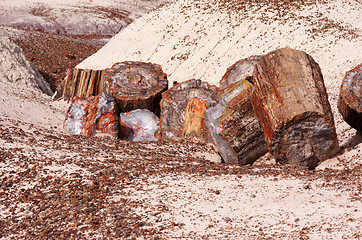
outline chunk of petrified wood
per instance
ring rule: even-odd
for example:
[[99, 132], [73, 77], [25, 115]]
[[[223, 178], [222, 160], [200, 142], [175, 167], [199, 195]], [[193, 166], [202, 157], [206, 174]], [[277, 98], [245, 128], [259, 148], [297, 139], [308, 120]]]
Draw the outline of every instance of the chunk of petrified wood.
[[140, 141], [146, 142], [153, 141], [157, 141], [161, 140], [160, 131], [160, 123], [159, 119], [155, 114], [150, 111], [146, 109], [139, 109], [129, 112], [120, 114], [120, 125], [119, 138], [123, 140], [127, 140], [139, 142]]
[[251, 102], [262, 127], [271, 153], [276, 157], [277, 161], [313, 169], [322, 161], [339, 151], [338, 141], [334, 124], [334, 121], [323, 80], [323, 77], [319, 65], [314, 61], [312, 57], [302, 51], [284, 48], [274, 51], [262, 56], [256, 66], [253, 77], [253, 85], [250, 92]]
[[95, 96], [100, 95], [103, 91], [103, 87], [104, 83], [103, 74], [104, 70], [79, 69], [74, 69], [72, 70], [68, 69], [67, 74], [65, 78], [57, 87], [57, 94], [54, 99], [58, 99], [62, 98], [66, 101], [71, 101], [75, 97], [86, 98], [90, 96]]
[[206, 100], [195, 97], [194, 98], [190, 98], [187, 105], [185, 114], [185, 118], [183, 132], [183, 137], [187, 138], [190, 137], [197, 137], [199, 138], [202, 134], [202, 125], [206, 109], [207, 109], [207, 102]]
[[106, 93], [102, 93], [101, 95], [97, 96], [92, 96], [88, 98], [82, 98], [76, 97], [74, 98], [70, 107], [68, 110], [66, 118], [64, 124], [64, 129], [72, 134], [79, 135], [87, 136], [104, 135], [108, 135], [117, 138], [118, 136], [119, 122], [119, 118], [118, 116], [119, 112], [113, 97], [112, 97]]
[[343, 79], [340, 91], [340, 97], [338, 103], [338, 109], [343, 118], [347, 123], [358, 131], [362, 131], [362, 63], [360, 65], [348, 72], [346, 74], [345, 78]]
[[108, 69], [104, 72], [104, 87], [106, 92], [116, 98], [121, 112], [128, 112], [137, 109], [147, 109], [159, 116], [160, 114], [160, 103], [162, 96], [162, 92], [166, 91], [168, 87], [168, 82], [166, 74], [162, 70], [160, 66], [156, 64], [140, 62], [124, 62], [115, 64], [112, 68]]
[[248, 90], [252, 85], [245, 79], [235, 83], [227, 88], [218, 97], [218, 104], [206, 110], [205, 119], [205, 127], [209, 133], [210, 140], [214, 145], [225, 162], [242, 165], [254, 163], [257, 159], [267, 153], [267, 146], [262, 129], [252, 107], [248, 94]]
[[[185, 121], [186, 109], [189, 103], [190, 99], [194, 99], [190, 101], [195, 101], [195, 98], [199, 99], [209, 107], [215, 105], [218, 94], [220, 93], [217, 87], [209, 84], [200, 80], [191, 79], [191, 80], [178, 84], [168, 90], [162, 94], [161, 107], [161, 127], [162, 139], [168, 141], [170, 140], [175, 141], [181, 140], [184, 136], [185, 130]], [[204, 138], [204, 132], [198, 134], [202, 140]], [[190, 107], [192, 104], [190, 102]], [[202, 111], [198, 114], [202, 113], [203, 109]], [[188, 127], [186, 123], [187, 129]]]
[[220, 90], [224, 90], [235, 83], [240, 81], [242, 80], [246, 80], [251, 81], [252, 79], [253, 72], [256, 64], [259, 60], [261, 56], [255, 55], [257, 56], [253, 56], [238, 61], [230, 67], [229, 67], [224, 75], [220, 81]]

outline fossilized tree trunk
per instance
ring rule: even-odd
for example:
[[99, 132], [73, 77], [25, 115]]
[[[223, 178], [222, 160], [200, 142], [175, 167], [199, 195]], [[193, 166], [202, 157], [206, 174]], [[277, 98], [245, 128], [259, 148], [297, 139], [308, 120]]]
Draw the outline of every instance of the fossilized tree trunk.
[[218, 98], [218, 104], [206, 110], [205, 127], [210, 134], [211, 141], [216, 147], [225, 162], [242, 165], [254, 163], [257, 159], [267, 153], [267, 146], [262, 129], [252, 107], [248, 93], [248, 89], [252, 86], [250, 82], [245, 79], [231, 85], [220, 94]]
[[255, 69], [253, 79], [254, 84], [250, 92], [251, 101], [264, 132], [267, 143], [271, 152], [279, 162], [292, 164], [313, 169], [321, 162], [339, 150], [339, 146], [330, 105], [328, 101], [327, 95], [319, 65], [308, 55], [304, 52], [291, 49], [279, 49], [261, 57]]
[[160, 114], [160, 103], [162, 96], [162, 92], [166, 91], [168, 87], [168, 82], [166, 74], [164, 73], [159, 65], [155, 64], [139, 62], [124, 62], [115, 64], [112, 68], [105, 70], [103, 75], [104, 79], [104, 90], [116, 99], [121, 112], [128, 112], [137, 109], [147, 109], [159, 116]]
[[[189, 135], [196, 136], [201, 139], [205, 139], [205, 132], [199, 128], [200, 121], [202, 121], [205, 108], [205, 104], [208, 107], [215, 105], [218, 94], [220, 93], [217, 87], [209, 84], [200, 80], [193, 79], [188, 81], [178, 84], [162, 94], [161, 109], [161, 127], [162, 139], [166, 141], [177, 141]], [[192, 125], [192, 120], [196, 120], [196, 127]]]
[[347, 123], [358, 131], [362, 131], [362, 63], [360, 65], [348, 72], [342, 82], [340, 93], [340, 97], [338, 103], [338, 107], [339, 111], [343, 117], [343, 118]]

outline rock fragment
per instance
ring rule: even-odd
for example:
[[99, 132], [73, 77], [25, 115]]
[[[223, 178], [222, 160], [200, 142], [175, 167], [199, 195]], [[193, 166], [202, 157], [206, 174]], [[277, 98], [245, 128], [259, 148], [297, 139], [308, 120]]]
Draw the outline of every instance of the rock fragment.
[[340, 92], [340, 97], [338, 103], [338, 109], [343, 118], [347, 123], [358, 131], [362, 131], [362, 63], [353, 69], [347, 72], [342, 82]]

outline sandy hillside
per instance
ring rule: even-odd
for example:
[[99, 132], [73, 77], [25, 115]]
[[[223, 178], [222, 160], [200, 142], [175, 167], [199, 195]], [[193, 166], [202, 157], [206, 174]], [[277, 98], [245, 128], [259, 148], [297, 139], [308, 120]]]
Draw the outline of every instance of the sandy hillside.
[[[89, 138], [69, 135], [61, 129], [68, 104], [61, 101], [51, 102], [50, 97], [34, 89], [7, 80], [12, 73], [1, 68], [0, 97], [0, 239], [98, 239], [102, 238], [111, 239], [362, 239], [362, 136], [343, 122], [336, 108], [339, 86], [346, 71], [360, 63], [362, 8], [360, 1], [338, 0], [302, 5], [297, 0], [285, 5], [256, 4], [252, 1], [201, 0], [193, 1], [180, 0], [165, 6], [140, 18], [119, 33], [101, 50], [81, 63], [78, 67], [99, 69], [110, 66], [116, 61], [131, 60], [150, 61], [161, 65], [171, 80], [183, 81], [195, 77], [216, 84], [229, 66], [241, 58], [265, 53], [280, 47], [290, 47], [303, 50], [310, 54], [321, 66], [333, 111], [341, 147], [341, 152], [312, 171], [277, 165], [271, 156], [266, 156], [252, 166], [235, 166], [219, 163], [220, 159], [212, 147], [201, 143], [133, 143], [105, 138]], [[2, 1], [3, 7], [10, 2]], [[37, 5], [35, 0], [29, 8]]]

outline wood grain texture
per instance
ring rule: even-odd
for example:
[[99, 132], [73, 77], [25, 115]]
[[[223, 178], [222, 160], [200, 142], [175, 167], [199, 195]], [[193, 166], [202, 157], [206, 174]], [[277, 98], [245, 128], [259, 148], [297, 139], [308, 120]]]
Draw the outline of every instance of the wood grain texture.
[[267, 146], [262, 129], [252, 107], [248, 93], [248, 89], [252, 86], [250, 82], [245, 79], [231, 85], [218, 96], [218, 104], [210, 108], [206, 112], [206, 116], [205, 127], [209, 132], [210, 141], [214, 144], [225, 162], [242, 165], [254, 163], [257, 159], [267, 153]]
[[205, 112], [208, 106], [207, 105], [207, 101], [196, 97], [192, 98], [190, 98], [187, 105], [185, 114], [185, 118], [183, 132], [183, 137], [186, 138], [194, 137], [199, 138], [203, 135], [202, 133], [202, 129], [204, 118]]
[[271, 153], [276, 157], [278, 162], [292, 164], [312, 169], [316, 167], [318, 163], [326, 159], [333, 154], [339, 151], [338, 141], [334, 124], [333, 116], [324, 84], [320, 68], [313, 58], [304, 52], [296, 50], [284, 48], [271, 52], [266, 55], [262, 56], [256, 66], [253, 77], [253, 86], [250, 90], [251, 103], [263, 129], [267, 143]]

